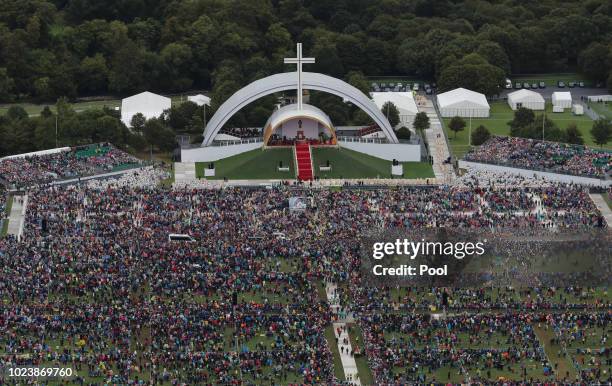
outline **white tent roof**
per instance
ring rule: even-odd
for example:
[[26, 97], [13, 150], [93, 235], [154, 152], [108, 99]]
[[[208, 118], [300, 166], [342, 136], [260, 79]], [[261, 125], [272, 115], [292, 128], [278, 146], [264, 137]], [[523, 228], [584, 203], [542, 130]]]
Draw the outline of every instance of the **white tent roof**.
[[315, 120], [328, 127], [333, 128], [332, 122], [328, 115], [318, 108], [308, 104], [303, 104], [302, 109], [298, 109], [296, 104], [291, 104], [282, 107], [274, 112], [272, 113], [264, 127], [266, 129], [271, 129], [273, 130], [284, 122], [296, 118], [306, 118]]
[[552, 97], [553, 100], [562, 101], [572, 101], [572, 99], [571, 92], [560, 92], [556, 91], [558, 92], [553, 92]]
[[458, 88], [444, 93], [438, 94], [437, 98], [440, 108], [448, 107], [467, 103], [485, 108], [489, 108], [489, 105], [484, 94], [479, 93], [474, 91], [463, 88]]
[[520, 102], [544, 102], [544, 99], [541, 94], [530, 90], [524, 89], [516, 91], [508, 94], [508, 99], [513, 101]]
[[194, 102], [195, 103], [199, 106], [207, 105], [210, 106], [211, 98], [208, 97], [202, 94], [196, 94], [198, 95], [189, 96], [187, 97], [188, 101]]
[[142, 113], [145, 118], [149, 119], [157, 117], [163, 113], [163, 111], [171, 107], [171, 99], [163, 96], [146, 91], [129, 97], [122, 100], [121, 109], [121, 120], [129, 127], [133, 116], [138, 113]]
[[390, 101], [398, 108], [400, 115], [415, 115], [418, 111], [412, 92], [372, 92], [371, 95], [374, 102], [380, 110], [386, 102]]

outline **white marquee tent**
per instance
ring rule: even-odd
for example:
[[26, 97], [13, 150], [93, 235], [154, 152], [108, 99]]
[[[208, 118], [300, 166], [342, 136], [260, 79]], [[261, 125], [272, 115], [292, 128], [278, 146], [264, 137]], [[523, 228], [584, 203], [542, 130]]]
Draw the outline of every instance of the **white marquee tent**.
[[488, 117], [490, 112], [490, 107], [486, 99], [485, 95], [480, 93], [463, 88], [459, 88], [438, 95], [437, 98], [440, 111], [442, 117], [452, 117], [456, 116], [465, 117]]
[[165, 110], [171, 108], [171, 99], [163, 96], [146, 91], [129, 97], [122, 100], [121, 107], [121, 120], [126, 126], [131, 127], [131, 122], [132, 118], [135, 114], [140, 113], [147, 119], [159, 117], [163, 112]]
[[199, 106], [201, 106], [205, 105], [210, 106], [211, 100], [211, 98], [206, 96], [202, 94], [196, 94], [198, 95], [189, 96], [187, 97], [188, 101], [189, 101], [193, 102]]
[[512, 110], [515, 110], [521, 107], [533, 110], [544, 110], [545, 106], [545, 101], [541, 94], [530, 90], [522, 89], [508, 94], [508, 103]]
[[[391, 101], [398, 109], [401, 123], [410, 127], [413, 120], [418, 111], [412, 92], [372, 92], [371, 95], [374, 102], [380, 110], [386, 102]], [[387, 114], [383, 111], [385, 115]]]
[[571, 108], [572, 106], [572, 97], [570, 92], [553, 92], [552, 96], [552, 100], [553, 106], [557, 106], [563, 108]]

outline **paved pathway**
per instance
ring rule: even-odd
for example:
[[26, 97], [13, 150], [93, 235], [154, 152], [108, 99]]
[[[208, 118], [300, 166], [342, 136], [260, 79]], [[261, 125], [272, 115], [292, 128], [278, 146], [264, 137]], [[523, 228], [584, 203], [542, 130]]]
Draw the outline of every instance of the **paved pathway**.
[[449, 158], [450, 154], [443, 131], [440, 119], [434, 107], [433, 102], [430, 98], [423, 96], [417, 96], [417, 105], [419, 112], [425, 112], [429, 118], [430, 122], [430, 129], [425, 130], [426, 139], [429, 147], [430, 154], [433, 158], [433, 168], [437, 180], [446, 183], [450, 183], [454, 175], [453, 167], [449, 164], [444, 164], [444, 161]]
[[338, 339], [338, 349], [340, 353], [341, 360], [344, 371], [346, 381], [354, 385], [361, 385], [358, 375], [358, 371], [355, 359], [352, 353], [351, 339], [348, 333], [346, 323], [334, 323], [333, 326], [335, 335]]
[[7, 233], [16, 236], [20, 241], [23, 231], [24, 224], [25, 218], [25, 214], [27, 206], [28, 197], [27, 195], [19, 196], [13, 196], [13, 202], [8, 220], [8, 229]]
[[175, 173], [175, 186], [178, 185], [190, 184], [191, 182], [196, 181], [196, 174], [195, 163], [191, 162], [192, 163], [179, 163], [174, 163]]
[[[361, 385], [357, 375], [358, 373], [357, 367], [354, 355], [351, 355], [352, 351], [351, 341], [346, 326], [347, 322], [353, 322], [354, 320], [352, 314], [350, 314], [341, 319], [337, 323], [333, 323], [333, 327], [334, 333], [337, 339], [338, 349], [340, 356], [346, 381], [357, 386]], [[337, 284], [329, 282], [331, 283], [326, 283], [326, 293], [328, 302], [333, 313], [339, 315], [340, 303], [337, 293]]]
[[612, 211], [605, 200], [601, 194], [590, 194], [590, 196], [596, 206], [602, 214], [610, 230], [612, 227]]

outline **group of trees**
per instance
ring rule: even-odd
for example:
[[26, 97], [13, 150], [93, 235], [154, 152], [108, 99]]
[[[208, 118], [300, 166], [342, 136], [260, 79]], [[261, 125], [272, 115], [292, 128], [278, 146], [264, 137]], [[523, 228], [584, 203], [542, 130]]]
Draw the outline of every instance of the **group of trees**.
[[202, 130], [202, 108], [191, 102], [185, 102], [166, 111], [159, 117], [146, 120], [142, 114], [137, 114], [132, 118], [130, 130], [123, 124], [117, 111], [108, 108], [87, 110], [77, 113], [65, 99], [60, 99], [53, 110], [47, 106], [38, 117], [30, 117], [21, 106], [11, 106], [4, 115], [0, 116], [0, 156], [16, 154], [61, 146], [73, 146], [108, 141], [119, 147], [139, 152], [152, 148], [165, 152], [173, 150], [176, 146], [176, 133], [200, 134]]
[[[537, 116], [533, 110], [525, 108], [520, 108], [515, 111], [513, 120], [507, 123], [510, 127], [510, 135], [518, 137], [537, 139], [542, 139], [550, 141], [563, 142], [574, 144], [584, 144], [584, 139], [582, 133], [578, 128], [575, 123], [571, 123], [565, 128], [559, 128], [555, 123], [544, 114], [538, 114]], [[602, 146], [609, 142], [612, 134], [610, 122], [605, 119], [601, 119], [594, 122], [590, 133], [595, 144]]]
[[[543, 114], [536, 115], [533, 110], [525, 108], [518, 108], [514, 114], [513, 120], [508, 123], [510, 130], [510, 136], [569, 143], [583, 145], [585, 142], [582, 133], [574, 122], [570, 123], [565, 129], [559, 128], [555, 123]], [[601, 146], [605, 145], [612, 140], [612, 123], [606, 119], [599, 119], [593, 123], [590, 133], [594, 143]], [[491, 134], [487, 128], [480, 124], [471, 134], [471, 145], [478, 146], [490, 139]], [[455, 132], [455, 138], [457, 133], [464, 130], [466, 126], [466, 122], [463, 118], [456, 116], [451, 119], [448, 125], [450, 130]]]
[[213, 89], [213, 109], [235, 90], [252, 80], [286, 70], [281, 58], [292, 53], [296, 41], [304, 42], [306, 54], [317, 57], [317, 63], [306, 68], [347, 79], [353, 84], [362, 82], [357, 72], [369, 75], [411, 75], [438, 81], [441, 90], [462, 86], [492, 95], [507, 73], [561, 71], [579, 69], [594, 80], [607, 82], [612, 89], [612, 6], [608, 0], [548, 0], [533, 2], [493, 2], [482, 0], [426, 0], [404, 1], [374, 0], [204, 0], [182, 1], [137, 0], [4, 0], [0, 9], [0, 102], [28, 99], [55, 101], [60, 97], [72, 98], [78, 95], [107, 94], [121, 95], [144, 90], [175, 92], [196, 88]]

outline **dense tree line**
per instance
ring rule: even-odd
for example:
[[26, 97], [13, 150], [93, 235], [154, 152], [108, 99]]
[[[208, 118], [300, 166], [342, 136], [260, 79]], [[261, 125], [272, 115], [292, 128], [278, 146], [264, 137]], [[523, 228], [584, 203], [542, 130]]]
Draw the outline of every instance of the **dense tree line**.
[[203, 109], [190, 101], [173, 106], [158, 117], [147, 120], [142, 114], [136, 114], [132, 119], [130, 129], [121, 121], [118, 111], [111, 109], [89, 109], [79, 113], [62, 97], [52, 110], [47, 106], [39, 116], [29, 116], [25, 109], [20, 106], [11, 106], [4, 115], [0, 115], [0, 157], [7, 155], [65, 146], [75, 146], [101, 142], [110, 142], [117, 146], [130, 152], [143, 154], [149, 150], [165, 152], [172, 151], [176, 146], [176, 134], [201, 135], [203, 124]]
[[[287, 69], [281, 59], [293, 51], [296, 40], [304, 43], [306, 54], [317, 57], [317, 63], [307, 69], [359, 82], [358, 75], [410, 75], [437, 80], [443, 90], [463, 86], [493, 95], [506, 74], [578, 70], [612, 88], [612, 3], [608, 0], [484, 1], [480, 0], [135, 0], [4, 0], [0, 9], [0, 102], [28, 99], [54, 102], [60, 97], [108, 94], [123, 95], [144, 90], [172, 92], [196, 88], [212, 89], [215, 107], [235, 90], [252, 80]], [[261, 106], [246, 113], [257, 118], [264, 113]]]

